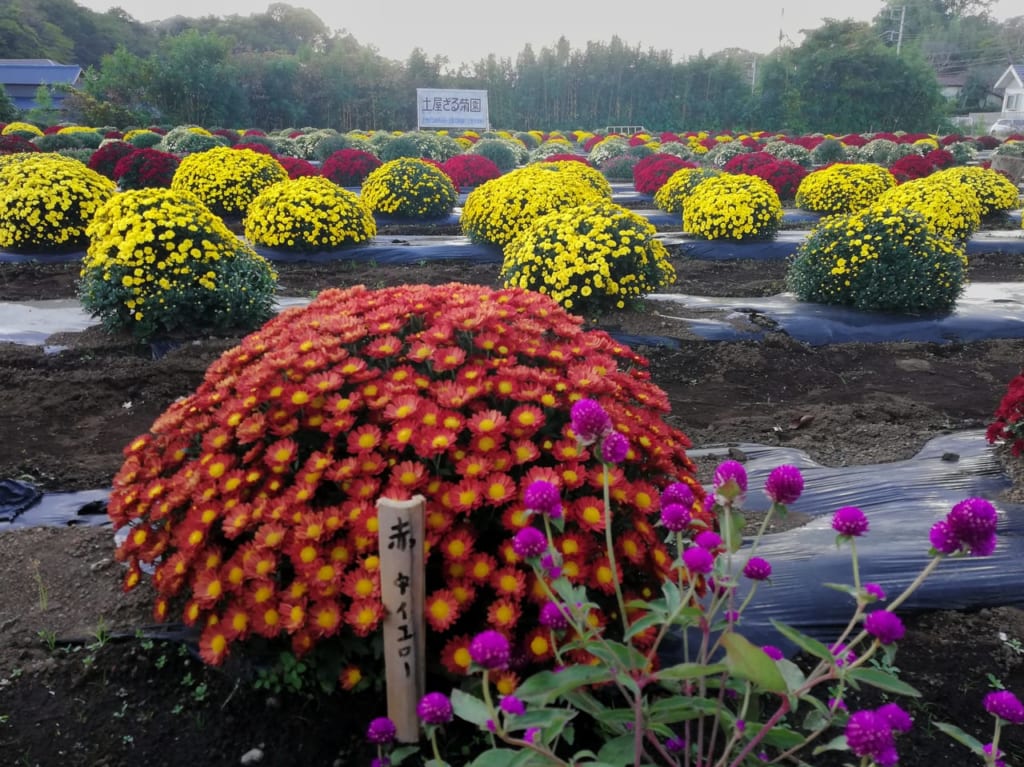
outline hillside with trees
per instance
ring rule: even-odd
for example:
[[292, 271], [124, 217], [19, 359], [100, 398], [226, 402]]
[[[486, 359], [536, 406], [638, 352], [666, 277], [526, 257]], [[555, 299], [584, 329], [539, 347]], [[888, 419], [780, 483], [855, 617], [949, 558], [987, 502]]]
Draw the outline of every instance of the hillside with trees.
[[[313, 11], [273, 2], [264, 13], [194, 18], [180, 16], [145, 24], [117, 9], [97, 14], [69, 0], [9, 0], [0, 11], [0, 47], [8, 58], [49, 58], [87, 68], [78, 92], [66, 102], [74, 110], [67, 117], [98, 126], [185, 123], [276, 128], [325, 125], [339, 130], [415, 128], [415, 87], [487, 89], [492, 124], [499, 127], [565, 129], [634, 124], [652, 129], [752, 129], [841, 132], [895, 130], [940, 131], [951, 114], [982, 108], [989, 87], [1010, 62], [1024, 61], [1024, 15], [999, 23], [989, 15], [990, 0], [909, 0], [899, 6], [891, 1], [872, 22], [827, 19], [820, 28], [805, 31], [799, 45], [785, 40], [769, 55], [734, 48], [675, 61], [671, 51], [637, 47], [617, 37], [573, 50], [564, 36], [537, 51], [528, 43], [514, 59], [493, 57], [458, 65], [415, 48], [404, 61], [389, 60], [348, 33], [329, 29]], [[941, 96], [938, 75], [959, 73], [966, 82], [955, 102]]]

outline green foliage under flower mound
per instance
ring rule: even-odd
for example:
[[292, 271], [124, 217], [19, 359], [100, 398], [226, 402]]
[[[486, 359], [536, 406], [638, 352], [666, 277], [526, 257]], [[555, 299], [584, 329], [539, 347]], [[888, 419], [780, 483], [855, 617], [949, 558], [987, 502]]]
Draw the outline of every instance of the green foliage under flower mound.
[[449, 177], [437, 167], [420, 159], [406, 157], [387, 162], [370, 172], [362, 183], [361, 196], [363, 201], [373, 212], [404, 219], [431, 219], [450, 215], [458, 199], [458, 195]]
[[460, 221], [463, 232], [476, 242], [486, 242], [503, 248], [529, 227], [535, 219], [548, 213], [602, 200], [610, 200], [611, 189], [609, 182], [595, 169], [575, 161], [536, 163], [523, 167], [480, 185], [467, 196]]
[[256, 244], [272, 248], [302, 251], [328, 250], [365, 241], [376, 236], [376, 224], [371, 210], [358, 195], [340, 187], [323, 176], [306, 176], [294, 180], [282, 181], [267, 188], [250, 204], [245, 220], [245, 237]]
[[836, 164], [809, 173], [801, 182], [796, 194], [795, 203], [798, 208], [828, 214], [853, 212], [865, 208], [884, 192], [896, 186], [896, 179], [886, 168], [873, 164]]
[[843, 143], [837, 138], [826, 137], [810, 151], [810, 160], [812, 164], [819, 165], [824, 165], [838, 162], [842, 163], [848, 161], [850, 153]]
[[[514, 534], [533, 523], [523, 501], [524, 489], [540, 479], [558, 488], [563, 513], [553, 526], [563, 577], [593, 590], [594, 620], [612, 623], [616, 576], [627, 599], [654, 593], [675, 572], [663, 533], [654, 528], [661, 490], [673, 481], [686, 483], [700, 502], [705, 494], [694, 478], [686, 436], [664, 422], [668, 397], [650, 381], [643, 358], [601, 331], [590, 331], [546, 296], [525, 290], [451, 284], [323, 291], [308, 307], [285, 310], [211, 365], [197, 391], [171, 405], [125, 452], [126, 460], [115, 478], [108, 510], [116, 528], [128, 530], [116, 556], [128, 565], [126, 587], [138, 584], [144, 567], [154, 566], [155, 615], [201, 628], [200, 655], [211, 664], [261, 638], [301, 655], [317, 650], [316, 661], [359, 665], [364, 679], [380, 679], [381, 618], [377, 498], [408, 499], [419, 493], [426, 499], [426, 638], [430, 672], [469, 673], [468, 636], [486, 627], [501, 630], [530, 668], [554, 663], [550, 633], [537, 622], [544, 601], [533, 569], [511, 545]], [[625, 439], [626, 461], [611, 476], [612, 517], [604, 515], [603, 469], [571, 429], [570, 405], [582, 397], [597, 400]], [[605, 554], [605, 519], [611, 519], [616, 563]], [[716, 525], [702, 505], [693, 511], [702, 525]]]
[[682, 229], [689, 234], [707, 239], [727, 239], [737, 241], [756, 239], [768, 239], [775, 236], [782, 218], [782, 204], [774, 188], [764, 179], [753, 175], [724, 173], [705, 180], [696, 186], [686, 200], [682, 215]]
[[932, 228], [940, 235], [962, 241], [969, 237], [980, 225], [982, 208], [973, 187], [948, 177], [937, 180], [931, 176], [905, 182], [885, 192], [876, 199], [876, 204], [897, 208], [906, 208], [921, 213]]
[[494, 162], [503, 173], [513, 170], [519, 163], [519, 155], [510, 142], [503, 139], [480, 139], [469, 149], [468, 153], [485, 157]]
[[100, 319], [107, 330], [126, 330], [143, 341], [167, 333], [193, 333], [227, 329], [253, 329], [273, 316], [276, 275], [270, 264], [239, 239], [191, 193], [159, 188], [148, 188], [115, 194], [98, 210], [87, 231], [91, 242], [82, 266], [79, 297], [85, 309]]
[[922, 213], [907, 209], [874, 205], [857, 213], [835, 215], [823, 219], [797, 251], [787, 274], [787, 286], [801, 301], [852, 306], [857, 309], [910, 314], [951, 311], [963, 290], [966, 277], [966, 257], [950, 239], [936, 234]]
[[237, 150], [226, 147], [218, 147], [210, 150], [189, 155], [182, 159], [174, 175], [171, 185], [172, 190], [191, 192], [216, 215], [228, 217], [244, 217], [249, 205], [265, 188], [288, 178], [288, 173], [273, 156], [246, 149]]
[[178, 154], [197, 153], [203, 153], [216, 148], [223, 148], [229, 143], [226, 138], [214, 135], [204, 129], [193, 126], [177, 126], [164, 135], [155, 147], [162, 151]]
[[528, 229], [506, 246], [501, 276], [506, 286], [522, 288], [548, 294], [563, 307], [581, 316], [593, 316], [612, 309], [623, 309], [627, 302], [673, 282], [676, 276], [664, 246], [656, 237], [656, 229], [641, 216], [613, 203], [604, 200], [550, 213], [535, 220]]
[[981, 218], [997, 213], [1008, 211], [1020, 207], [1022, 197], [1016, 186], [1002, 174], [996, 171], [978, 166], [956, 166], [933, 173], [929, 178], [936, 182], [957, 182], [965, 184], [972, 188], [981, 207]]
[[696, 187], [705, 180], [719, 175], [722, 171], [706, 168], [682, 168], [671, 175], [667, 180], [657, 191], [654, 196], [654, 202], [657, 208], [667, 213], [682, 213], [685, 207], [686, 200]]
[[81, 246], [87, 242], [86, 228], [98, 209], [116, 192], [116, 186], [110, 179], [90, 169], [80, 161], [51, 153], [24, 153], [0, 157], [0, 248], [26, 251]]

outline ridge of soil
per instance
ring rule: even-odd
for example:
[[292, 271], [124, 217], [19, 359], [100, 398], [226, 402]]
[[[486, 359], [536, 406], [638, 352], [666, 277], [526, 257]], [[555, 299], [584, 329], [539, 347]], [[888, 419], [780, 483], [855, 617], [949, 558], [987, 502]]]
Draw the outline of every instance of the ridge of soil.
[[[314, 691], [256, 690], [257, 668], [239, 662], [220, 670], [205, 668], [177, 638], [139, 638], [152, 624], [146, 590], [122, 594], [110, 529], [69, 527], [0, 531], [0, 763], [100, 767], [127, 765], [235, 765], [259, 748], [262, 765], [343, 765], [369, 762], [361, 734], [371, 715], [383, 713], [380, 694], [326, 696]], [[643, 347], [654, 381], [666, 391], [673, 407], [669, 420], [701, 447], [752, 442], [798, 448], [825, 466], [857, 465], [908, 459], [936, 435], [986, 426], [1010, 379], [1022, 369], [1024, 340], [937, 343], [842, 344], [811, 348], [769, 328], [763, 341], [706, 342], [658, 312], [655, 301], [614, 317], [616, 331], [675, 338], [679, 348]], [[171, 402], [198, 386], [208, 365], [240, 339], [238, 335], [188, 341], [155, 360], [149, 347], [92, 329], [50, 338], [53, 349], [0, 343], [0, 434], [0, 478], [30, 479], [48, 492], [108, 487], [121, 462], [123, 446], [143, 432]], [[987, 742], [992, 722], [980, 705], [984, 694], [998, 684], [1024, 694], [1024, 611], [1004, 607], [970, 612], [939, 611], [912, 617], [895, 661], [901, 679], [921, 689], [925, 697], [909, 706], [917, 724], [898, 744], [904, 767], [975, 762], [966, 749], [929, 726], [932, 721], [952, 722]], [[329, 287], [464, 282], [498, 287], [498, 266], [439, 261], [395, 266], [341, 262], [277, 264], [281, 296], [309, 295]], [[675, 252], [672, 258], [678, 277], [670, 291], [709, 296], [766, 296], [784, 291], [786, 263], [766, 261], [697, 261]], [[0, 301], [74, 298], [78, 264], [0, 264]], [[993, 253], [972, 257], [969, 278], [978, 282], [1024, 281], [1024, 256]], [[1006, 727], [1001, 742], [1009, 764], [1024, 764], [1024, 727]], [[1021, 501], [1020, 466], [1008, 461], [1015, 488], [998, 501]], [[842, 762], [822, 754], [809, 762], [822, 767]], [[709, 481], [711, 460], [698, 462], [701, 480]], [[876, 705], [880, 699], [864, 694], [863, 705]], [[461, 740], [448, 752], [455, 765]]]

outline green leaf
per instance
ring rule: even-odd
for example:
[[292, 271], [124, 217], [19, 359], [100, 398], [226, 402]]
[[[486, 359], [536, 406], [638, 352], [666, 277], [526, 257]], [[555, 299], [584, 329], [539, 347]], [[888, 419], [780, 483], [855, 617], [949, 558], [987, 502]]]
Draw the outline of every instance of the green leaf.
[[895, 676], [880, 669], [870, 668], [859, 668], [851, 670], [846, 678], [867, 684], [887, 692], [912, 697], [921, 697], [921, 693], [915, 688], [899, 679]]
[[486, 722], [492, 718], [492, 714], [488, 709], [484, 701], [459, 689], [454, 689], [450, 697], [455, 715], [464, 720], [478, 726], [485, 726]]
[[587, 649], [591, 654], [621, 672], [631, 669], [644, 669], [648, 664], [647, 657], [634, 648], [619, 642], [605, 641], [603, 642], [596, 642], [588, 644]]
[[[718, 515], [719, 528], [722, 532], [722, 537], [729, 541], [731, 553], [739, 550], [742, 545], [745, 522], [743, 515], [735, 511], [731, 511], [727, 515], [723, 509]], [[728, 525], [728, 539], [725, 534]]]
[[848, 750], [848, 746], [845, 735], [839, 735], [828, 742], [816, 747], [811, 754], [816, 755], [828, 751], [843, 751]]
[[788, 691], [787, 683], [775, 662], [760, 648], [738, 633], [728, 633], [722, 636], [721, 641], [726, 651], [726, 664], [733, 675], [751, 681], [760, 688], [772, 692], [783, 693]]
[[960, 743], [968, 748], [976, 755], [983, 758], [985, 757], [983, 746], [977, 739], [964, 732], [961, 728], [953, 725], [941, 722], [931, 722], [934, 726]]
[[690, 662], [686, 662], [660, 669], [656, 673], [658, 680], [673, 680], [696, 679], [725, 672], [727, 668], [725, 663], [713, 664], [702, 664]]
[[796, 664], [785, 658], [775, 662], [787, 684], [787, 689], [791, 692], [797, 689], [805, 683], [806, 677], [802, 670]]
[[800, 632], [793, 628], [776, 620], [772, 619], [771, 623], [781, 634], [806, 652], [814, 656], [831, 662], [834, 661], [834, 657], [830, 650], [821, 642]]
[[533, 755], [533, 752], [501, 748], [492, 748], [482, 753], [470, 763], [469, 767], [515, 767], [526, 764]]
[[524, 681], [516, 690], [516, 696], [527, 702], [543, 705], [571, 691], [579, 688], [610, 681], [613, 677], [609, 670], [600, 666], [580, 665], [572, 665], [557, 672], [545, 671], [533, 675]]
[[657, 612], [650, 612], [650, 613], [636, 620], [629, 628], [625, 636], [627, 640], [647, 629], [649, 627], [655, 625], [660, 625], [664, 623], [667, 617], [665, 614], [660, 614]]
[[830, 583], [827, 582], [822, 584], [825, 587], [848, 595], [855, 599], [858, 599], [860, 592], [856, 587], [850, 585]]
[[[783, 749], [793, 748], [802, 744], [806, 741], [806, 736], [781, 726], [777, 726], [770, 729], [764, 737], [763, 743]], [[754, 737], [762, 731], [763, 726], [759, 723], [748, 722], [746, 727], [745, 736]]]
[[719, 707], [717, 700], [710, 699], [679, 696], [674, 696], [659, 701], [650, 707], [648, 718], [648, 722], [671, 724], [695, 719], [702, 715], [714, 715], [718, 713]]
[[635, 759], [636, 737], [632, 734], [626, 734], [613, 739], [605, 743], [601, 748], [598, 754], [598, 761], [619, 767], [633, 763]]
[[420, 749], [418, 745], [410, 745], [396, 748], [387, 755], [391, 764], [396, 766], [402, 763], [405, 759], [414, 754], [418, 753]]

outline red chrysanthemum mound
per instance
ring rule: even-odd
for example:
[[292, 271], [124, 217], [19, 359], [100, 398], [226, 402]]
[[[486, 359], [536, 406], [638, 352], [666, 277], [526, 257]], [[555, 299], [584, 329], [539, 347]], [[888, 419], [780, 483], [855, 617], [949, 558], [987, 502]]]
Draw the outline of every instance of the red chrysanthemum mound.
[[290, 179], [320, 175], [319, 169], [307, 160], [286, 156], [274, 156], [285, 169], [288, 174]]
[[986, 436], [989, 443], [1004, 441], [1010, 445], [1012, 456], [1019, 456], [1024, 455], [1024, 371], [1011, 380], [1003, 397], [993, 416], [993, 420], [987, 427]]
[[371, 172], [382, 165], [381, 160], [371, 153], [363, 150], [353, 149], [342, 149], [333, 153], [325, 160], [320, 169], [321, 174], [340, 186], [347, 187], [359, 187]]
[[494, 178], [498, 178], [502, 173], [497, 164], [489, 158], [482, 155], [468, 154], [462, 154], [453, 156], [441, 164], [441, 168], [459, 189], [476, 186]]
[[696, 164], [671, 154], [655, 153], [639, 160], [633, 168], [634, 188], [638, 193], [654, 195], [676, 171], [685, 168], [697, 168]]
[[449, 672], [461, 670], [459, 642], [487, 627], [502, 631], [529, 663], [549, 663], [530, 641], [544, 601], [530, 567], [516, 556], [511, 539], [530, 522], [523, 500], [525, 488], [542, 479], [560, 489], [565, 525], [556, 535], [564, 575], [598, 593], [599, 612], [609, 617], [615, 602], [605, 573], [602, 467], [570, 430], [570, 406], [583, 396], [599, 401], [630, 445], [625, 462], [611, 470], [611, 504], [623, 586], [626, 594], [655, 593], [665, 577], [675, 578], [671, 556], [656, 528], [660, 491], [668, 482], [686, 481], [699, 499], [704, 495], [687, 454], [687, 436], [663, 422], [669, 401], [651, 381], [644, 359], [601, 331], [584, 331], [581, 321], [538, 292], [450, 284], [325, 291], [306, 308], [286, 310], [210, 366], [199, 389], [172, 406], [125, 449], [126, 461], [115, 478], [108, 509], [116, 528], [128, 530], [116, 556], [128, 565], [126, 587], [134, 586], [152, 565], [158, 618], [177, 616], [202, 629], [200, 649], [206, 662], [220, 663], [233, 645], [254, 637], [290, 642], [295, 653], [328, 648], [340, 664], [373, 665], [369, 642], [350, 640], [377, 633], [381, 617], [376, 499], [426, 497], [428, 658], [446, 658]]

